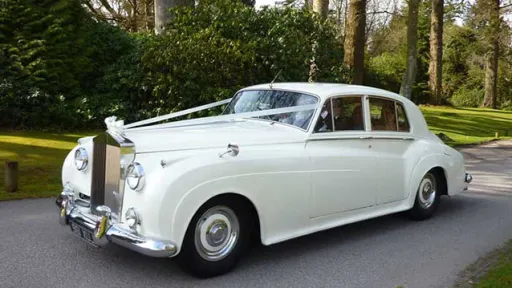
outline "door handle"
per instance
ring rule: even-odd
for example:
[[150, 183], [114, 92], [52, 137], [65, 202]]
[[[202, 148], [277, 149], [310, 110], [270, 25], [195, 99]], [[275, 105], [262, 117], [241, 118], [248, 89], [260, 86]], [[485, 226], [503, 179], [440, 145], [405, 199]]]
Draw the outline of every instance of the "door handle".
[[358, 138], [363, 139], [372, 139], [375, 137], [369, 136], [361, 136]]

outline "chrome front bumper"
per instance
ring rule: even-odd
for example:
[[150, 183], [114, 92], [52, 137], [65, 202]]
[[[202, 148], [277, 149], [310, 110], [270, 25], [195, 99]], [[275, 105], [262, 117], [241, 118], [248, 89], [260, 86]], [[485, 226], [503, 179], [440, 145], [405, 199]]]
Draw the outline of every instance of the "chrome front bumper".
[[90, 208], [81, 205], [75, 201], [73, 192], [64, 190], [56, 200], [56, 204], [60, 207], [59, 223], [65, 226], [69, 226], [74, 233], [83, 240], [96, 247], [105, 247], [111, 242], [147, 256], [154, 257], [172, 257], [176, 255], [177, 250], [176, 245], [170, 242], [150, 239], [146, 237], [139, 235], [124, 224], [122, 223], [113, 223], [108, 212], [110, 209], [106, 206], [101, 206], [97, 207], [98, 215], [90, 214]]

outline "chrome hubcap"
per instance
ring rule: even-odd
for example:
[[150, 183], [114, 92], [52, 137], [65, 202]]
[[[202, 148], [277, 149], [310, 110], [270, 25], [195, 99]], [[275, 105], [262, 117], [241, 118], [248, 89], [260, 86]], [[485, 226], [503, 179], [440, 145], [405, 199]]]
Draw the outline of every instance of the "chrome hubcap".
[[203, 259], [210, 261], [218, 261], [229, 255], [236, 245], [239, 235], [239, 222], [233, 210], [224, 206], [215, 206], [204, 213], [201, 217], [196, 226], [195, 233], [195, 242], [196, 250]]
[[435, 178], [432, 174], [428, 173], [422, 180], [420, 184], [419, 191], [419, 201], [422, 207], [426, 209], [427, 209], [432, 206], [435, 200], [436, 196], [436, 187], [437, 187]]

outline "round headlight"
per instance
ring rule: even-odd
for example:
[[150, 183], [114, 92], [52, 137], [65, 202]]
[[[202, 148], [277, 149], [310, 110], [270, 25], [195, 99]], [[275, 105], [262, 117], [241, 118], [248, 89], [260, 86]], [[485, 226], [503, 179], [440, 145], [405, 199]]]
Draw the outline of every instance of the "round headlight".
[[74, 160], [76, 168], [80, 171], [82, 171], [86, 169], [88, 164], [88, 155], [85, 148], [81, 147], [75, 151], [75, 155]]
[[140, 223], [139, 217], [134, 208], [132, 207], [126, 211], [125, 216], [126, 223], [130, 228], [135, 230], [136, 229], [136, 225]]
[[143, 188], [144, 184], [144, 171], [141, 164], [135, 162], [128, 167], [127, 174], [127, 182], [129, 187], [133, 190], [139, 191]]

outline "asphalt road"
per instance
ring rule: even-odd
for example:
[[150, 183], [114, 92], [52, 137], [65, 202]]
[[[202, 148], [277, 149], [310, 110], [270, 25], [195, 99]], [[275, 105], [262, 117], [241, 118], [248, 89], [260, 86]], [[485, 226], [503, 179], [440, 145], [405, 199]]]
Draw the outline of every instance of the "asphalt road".
[[444, 199], [436, 217], [424, 222], [412, 222], [399, 215], [388, 216], [338, 228], [268, 247], [258, 247], [239, 263], [238, 268], [229, 274], [212, 279], [198, 280], [180, 271], [172, 260], [149, 258], [115, 246], [105, 249], [92, 248], [75, 237], [68, 229], [58, 224], [57, 209], [52, 199], [0, 202], [0, 287], [191, 287], [397, 287], [449, 287], [465, 266], [512, 237], [512, 142], [500, 142], [476, 148], [465, 149], [468, 169], [476, 176], [471, 189], [463, 195]]

